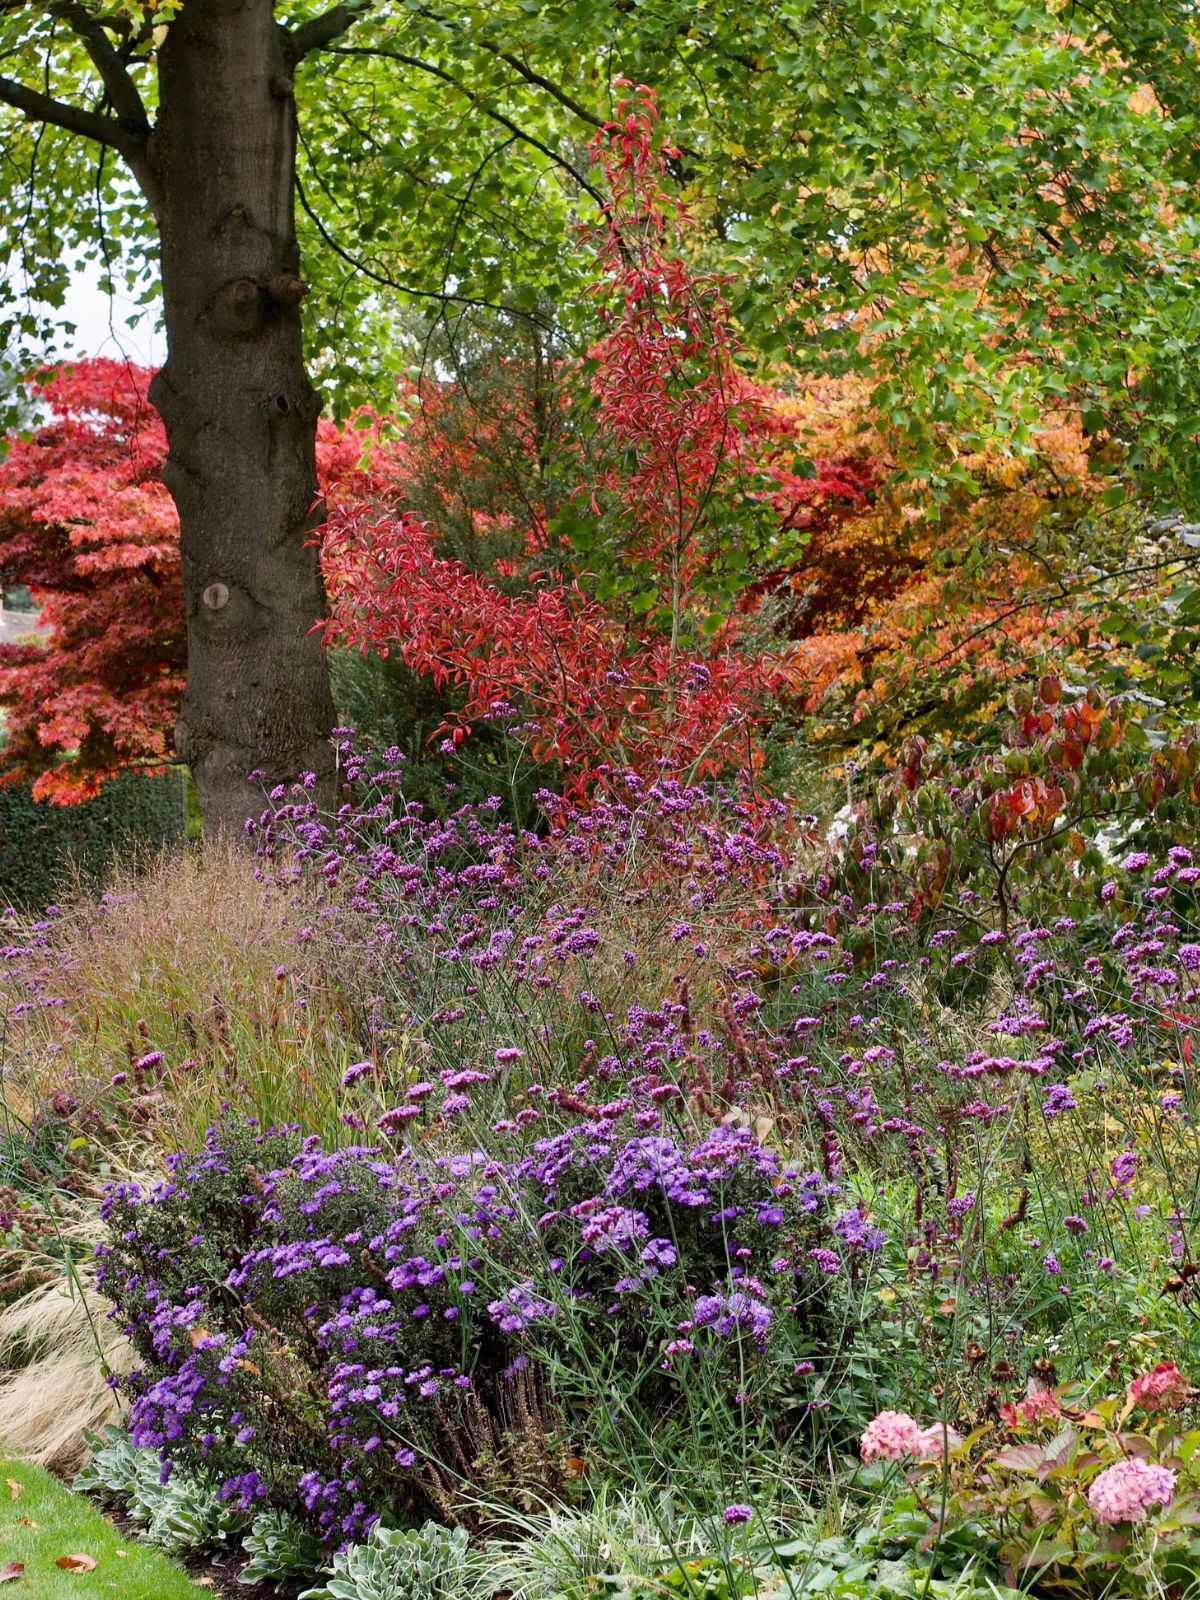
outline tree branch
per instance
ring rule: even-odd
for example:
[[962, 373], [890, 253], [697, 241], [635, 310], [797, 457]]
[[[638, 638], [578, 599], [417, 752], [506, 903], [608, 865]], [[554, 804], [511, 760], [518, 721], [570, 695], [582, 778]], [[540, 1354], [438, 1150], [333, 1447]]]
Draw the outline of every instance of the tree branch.
[[127, 156], [144, 148], [144, 141], [114, 118], [57, 100], [0, 75], [0, 101], [23, 113], [28, 120], [43, 122], [110, 147]]
[[522, 128], [502, 112], [489, 105], [483, 98], [443, 68], [384, 46], [345, 46], [334, 49], [331, 53], [348, 56], [382, 57], [414, 68], [437, 78], [452, 87], [486, 116], [508, 131], [512, 136], [536, 149], [571, 176], [578, 185], [600, 205], [604, 204], [603, 198], [587, 178], [557, 151]]
[[[543, 89], [564, 107], [585, 122], [598, 130], [604, 126], [603, 119], [595, 115], [563, 89], [525, 64], [519, 57], [484, 39], [473, 38], [472, 43], [508, 64], [527, 82]], [[416, 14], [449, 29], [457, 28], [455, 24], [428, 6], [417, 6]]]
[[102, 25], [75, 0], [60, 0], [50, 9], [66, 23], [82, 42], [99, 75], [108, 99], [119, 121], [133, 129], [148, 134], [150, 129], [149, 119], [138, 89]]
[[156, 217], [160, 214], [162, 197], [159, 178], [149, 154], [151, 123], [137, 87], [104, 27], [75, 0], [60, 0], [50, 8], [80, 39], [99, 76], [114, 116], [65, 103], [8, 78], [0, 77], [0, 101], [22, 112], [28, 119], [45, 123], [111, 148], [123, 156]]
[[293, 62], [298, 62], [307, 54], [325, 47], [348, 30], [359, 17], [363, 8], [361, 4], [343, 4], [336, 5], [326, 12], [296, 28], [289, 35], [287, 47]]
[[[496, 48], [493, 53], [517, 72], [526, 82], [541, 88], [566, 109], [595, 128], [601, 130], [604, 126], [604, 120], [591, 112], [577, 100], [550, 80], [526, 65], [515, 54]], [[491, 46], [484, 42], [481, 47], [491, 50]]]
[[536, 313], [471, 296], [426, 289], [399, 282], [386, 273], [375, 269], [366, 260], [356, 257], [335, 241], [308, 200], [301, 179], [297, 176], [297, 193], [302, 208], [331, 252], [347, 263], [357, 273], [383, 286], [413, 298], [433, 300], [442, 305], [464, 305], [514, 316], [550, 329], [551, 325]]

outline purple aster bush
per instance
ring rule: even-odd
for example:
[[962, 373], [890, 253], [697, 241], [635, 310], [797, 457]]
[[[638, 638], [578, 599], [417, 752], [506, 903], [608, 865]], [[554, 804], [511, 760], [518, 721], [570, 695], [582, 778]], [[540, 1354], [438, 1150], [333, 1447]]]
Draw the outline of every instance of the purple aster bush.
[[580, 1121], [508, 1158], [477, 1151], [391, 1155], [364, 1145], [328, 1151], [292, 1127], [265, 1130], [227, 1118], [194, 1154], [173, 1159], [167, 1180], [144, 1191], [131, 1183], [112, 1187], [103, 1205], [109, 1238], [99, 1251], [99, 1281], [141, 1362], [126, 1380], [133, 1442], [159, 1449], [167, 1466], [201, 1474], [244, 1508], [267, 1502], [297, 1513], [331, 1543], [360, 1535], [376, 1516], [398, 1517], [414, 1505], [451, 1516], [456, 1487], [479, 1482], [481, 1458], [502, 1448], [516, 1415], [540, 1410], [546, 1452], [585, 1439], [595, 1449], [636, 1410], [640, 1427], [703, 1424], [719, 1435], [736, 1424], [776, 1439], [783, 1425], [771, 1402], [783, 1373], [830, 1340], [828, 1276], [810, 1259], [828, 1233], [828, 1182], [765, 1148], [746, 1128], [718, 1127], [697, 1138], [643, 1132], [630, 1118]]

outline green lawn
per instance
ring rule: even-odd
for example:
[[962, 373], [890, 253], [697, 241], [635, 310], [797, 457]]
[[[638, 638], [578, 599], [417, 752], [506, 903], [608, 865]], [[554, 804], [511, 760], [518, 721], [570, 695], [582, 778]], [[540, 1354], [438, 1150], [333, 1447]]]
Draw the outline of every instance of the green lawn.
[[[44, 1470], [19, 1463], [0, 1462], [0, 1574], [11, 1563], [24, 1563], [24, 1574], [13, 1582], [0, 1584], [0, 1600], [20, 1600], [23, 1593], [40, 1600], [62, 1600], [66, 1597], [120, 1596], [122, 1600], [194, 1600], [205, 1591], [192, 1584], [180, 1567], [160, 1553], [116, 1529], [88, 1500], [71, 1492]], [[82, 1572], [60, 1570], [55, 1563], [61, 1556], [85, 1553], [97, 1562], [94, 1570]], [[14, 1496], [11, 1482], [21, 1484], [21, 1492]]]

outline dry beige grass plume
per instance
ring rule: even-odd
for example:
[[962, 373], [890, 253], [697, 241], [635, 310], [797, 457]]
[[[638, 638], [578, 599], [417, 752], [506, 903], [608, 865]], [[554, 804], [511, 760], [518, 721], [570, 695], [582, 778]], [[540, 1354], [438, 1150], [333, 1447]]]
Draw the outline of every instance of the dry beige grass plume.
[[89, 1283], [90, 1269], [64, 1270], [59, 1279], [32, 1289], [0, 1311], [0, 1364], [5, 1374], [0, 1381], [0, 1444], [9, 1453], [67, 1475], [78, 1469], [88, 1457], [82, 1430], [99, 1426], [115, 1417], [120, 1404], [105, 1380], [105, 1371], [128, 1371], [133, 1351], [107, 1318], [107, 1304]]

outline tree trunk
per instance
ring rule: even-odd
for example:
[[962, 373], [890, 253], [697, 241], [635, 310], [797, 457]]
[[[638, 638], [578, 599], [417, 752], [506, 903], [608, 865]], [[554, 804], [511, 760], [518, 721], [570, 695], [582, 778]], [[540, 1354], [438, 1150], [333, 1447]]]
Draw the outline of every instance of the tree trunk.
[[261, 808], [262, 786], [316, 773], [318, 794], [331, 798], [333, 766], [328, 736], [335, 717], [322, 645], [312, 628], [325, 610], [313, 530], [321, 518], [314, 461], [319, 399], [304, 368], [294, 207], [296, 119], [287, 37], [273, 19], [272, 0], [186, 0], [172, 20], [159, 56], [160, 109], [149, 152], [157, 177], [168, 360], [150, 390], [170, 442], [164, 476], [178, 509], [188, 632], [188, 676], [175, 741], [194, 774], [206, 828], [241, 831], [246, 818]]

